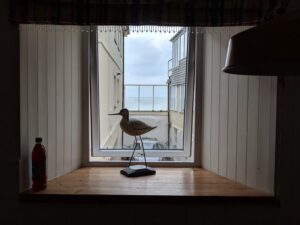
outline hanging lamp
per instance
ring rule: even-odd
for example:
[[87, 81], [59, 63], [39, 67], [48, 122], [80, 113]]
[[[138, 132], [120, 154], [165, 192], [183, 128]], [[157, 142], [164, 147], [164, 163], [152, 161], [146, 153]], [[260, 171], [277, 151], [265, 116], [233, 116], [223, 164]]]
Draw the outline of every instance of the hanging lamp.
[[300, 12], [298, 12], [278, 18], [266, 23], [237, 34], [232, 37], [229, 41], [225, 66], [222, 70], [226, 73], [248, 75], [287, 75], [300, 76]]

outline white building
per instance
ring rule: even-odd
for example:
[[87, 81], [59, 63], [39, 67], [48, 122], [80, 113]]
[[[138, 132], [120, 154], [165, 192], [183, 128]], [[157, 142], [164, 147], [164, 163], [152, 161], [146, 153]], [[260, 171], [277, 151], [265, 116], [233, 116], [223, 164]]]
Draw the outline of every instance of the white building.
[[123, 27], [114, 27], [114, 30], [109, 32], [99, 27], [98, 32], [98, 65], [99, 85], [100, 119], [100, 142], [101, 148], [118, 148], [122, 147], [122, 133], [119, 124], [121, 117], [111, 116], [107, 114], [112, 113], [119, 112], [122, 107], [123, 97], [123, 88], [124, 66], [124, 38], [128, 33], [128, 27]]
[[[107, 114], [119, 112], [121, 108], [128, 107], [131, 118], [139, 119], [153, 126], [157, 126], [157, 128], [143, 136], [146, 149], [147, 147], [147, 143], [149, 143], [148, 148], [157, 148], [159, 149], [168, 147], [168, 126], [167, 97], [166, 100], [166, 108], [161, 108], [155, 104], [155, 99], [151, 97], [156, 95], [157, 88], [164, 88], [164, 85], [136, 85], [139, 89], [136, 104], [141, 105], [136, 109], [132, 109], [126, 105], [126, 92], [125, 88], [129, 85], [124, 85], [124, 39], [129, 33], [128, 27], [123, 27], [114, 27], [113, 31], [105, 30], [106, 28], [99, 27], [98, 32], [98, 65], [100, 118], [100, 147], [103, 149], [109, 149], [132, 148], [134, 143], [134, 138], [122, 132], [119, 125], [121, 118], [120, 116], [110, 116]], [[143, 90], [149, 88], [153, 91], [149, 99], [143, 95]], [[145, 100], [151, 99], [150, 108], [145, 104]], [[165, 84], [166, 94], [167, 92], [167, 87]]]
[[174, 35], [170, 41], [172, 42], [172, 58], [169, 62], [169, 82], [168, 80], [169, 88], [169, 109], [170, 113], [169, 118], [169, 147], [175, 149], [179, 148], [183, 148], [183, 139], [184, 117], [184, 109], [186, 80], [187, 58], [187, 50], [188, 34], [186, 28], [182, 28], [179, 32]]

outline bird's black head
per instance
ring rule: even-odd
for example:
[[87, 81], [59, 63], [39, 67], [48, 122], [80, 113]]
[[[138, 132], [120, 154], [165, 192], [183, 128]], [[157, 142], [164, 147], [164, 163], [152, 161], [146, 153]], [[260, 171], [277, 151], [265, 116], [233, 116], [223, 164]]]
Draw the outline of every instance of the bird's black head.
[[129, 112], [128, 109], [124, 108], [120, 110], [119, 114], [123, 116], [124, 117], [128, 117], [129, 116]]
[[109, 114], [110, 115], [120, 115], [124, 118], [128, 119], [129, 117], [129, 113], [128, 109], [124, 108], [122, 109], [121, 109], [119, 113]]

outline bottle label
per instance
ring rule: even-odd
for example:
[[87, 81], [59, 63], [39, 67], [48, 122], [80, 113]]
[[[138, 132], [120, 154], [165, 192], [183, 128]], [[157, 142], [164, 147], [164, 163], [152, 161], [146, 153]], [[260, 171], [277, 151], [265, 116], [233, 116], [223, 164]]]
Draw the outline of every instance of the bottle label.
[[45, 177], [46, 173], [46, 164], [45, 162], [33, 161], [32, 162], [32, 179], [35, 180], [43, 179]]

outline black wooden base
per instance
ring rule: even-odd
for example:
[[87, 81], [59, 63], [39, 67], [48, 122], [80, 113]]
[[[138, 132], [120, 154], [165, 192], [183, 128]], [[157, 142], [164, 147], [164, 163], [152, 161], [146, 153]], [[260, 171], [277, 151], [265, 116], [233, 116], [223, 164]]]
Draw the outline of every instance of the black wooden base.
[[154, 175], [156, 172], [153, 168], [144, 166], [145, 165], [133, 165], [135, 166], [130, 166], [121, 170], [120, 173], [128, 177], [136, 177], [143, 176]]

